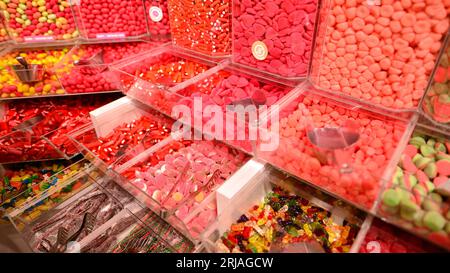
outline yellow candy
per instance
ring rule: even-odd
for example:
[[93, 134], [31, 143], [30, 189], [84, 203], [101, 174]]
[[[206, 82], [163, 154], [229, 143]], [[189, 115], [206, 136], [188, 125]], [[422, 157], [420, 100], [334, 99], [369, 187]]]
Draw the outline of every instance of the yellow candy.
[[62, 89], [57, 89], [56, 92], [56, 94], [65, 94], [65, 91]]
[[72, 37], [72, 35], [70, 34], [64, 34], [63, 37], [63, 39], [71, 39]]
[[46, 11], [46, 7], [44, 6], [42, 6], [37, 9], [39, 10], [37, 11], [42, 12]]
[[33, 7], [37, 7], [38, 6], [37, 1], [32, 1], [32, 5]]
[[47, 17], [50, 19], [56, 19], [56, 15], [54, 14], [49, 14]]
[[67, 1], [62, 1], [61, 4], [63, 6], [66, 8], [69, 7], [69, 2]]
[[24, 24], [24, 20], [21, 18], [15, 18], [16, 22], [21, 23], [19, 24]]
[[72, 35], [72, 38], [75, 38], [79, 36], [79, 34], [78, 30], [76, 30], [72, 33], [71, 37]]
[[45, 4], [45, 0], [38, 0], [37, 3], [39, 6], [44, 6]]
[[25, 4], [27, 4], [25, 3], [29, 0], [19, 0], [20, 3]]
[[17, 6], [22, 10], [26, 10], [27, 8], [27, 6], [25, 4], [21, 3]]
[[30, 87], [29, 90], [30, 95], [31, 94], [35, 94], [35, 87]]
[[195, 196], [195, 201], [199, 203], [203, 201], [204, 199], [204, 194], [205, 193], [201, 192]]
[[[47, 21], [47, 18], [45, 17], [41, 17], [37, 20], [41, 23], [43, 23]], [[16, 19], [17, 21], [17, 18]]]
[[174, 194], [173, 192], [172, 198], [177, 202], [182, 200], [184, 196], [183, 195], [183, 194], [179, 192], [175, 192]]
[[41, 211], [38, 209], [35, 210], [27, 216], [29, 217], [29, 218], [33, 220], [34, 219], [35, 219], [41, 215]]
[[0, 9], [2, 10], [6, 10], [7, 8], [6, 4], [2, 1], [0, 1]]
[[49, 92], [52, 88], [53, 87], [49, 84], [45, 84], [47, 85], [44, 85], [43, 90], [45, 92]]

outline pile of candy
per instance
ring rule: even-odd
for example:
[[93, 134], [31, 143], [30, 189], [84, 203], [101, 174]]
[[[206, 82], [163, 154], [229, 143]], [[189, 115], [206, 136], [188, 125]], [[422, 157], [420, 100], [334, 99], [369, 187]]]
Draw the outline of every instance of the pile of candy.
[[270, 252], [274, 246], [283, 249], [294, 243], [317, 241], [323, 249], [324, 252], [332, 253], [341, 252], [348, 252], [351, 247], [359, 229], [356, 225], [349, 223], [345, 223], [341, 226], [333, 222], [330, 216], [330, 212], [326, 211], [321, 208], [311, 205], [309, 201], [299, 196], [291, 194], [279, 187], [275, 187], [265, 198], [264, 202], [251, 208], [247, 213], [242, 215], [238, 220], [236, 224], [232, 224], [229, 231], [225, 233], [217, 243], [218, 250], [222, 252], [244, 253], [255, 253]]
[[231, 0], [214, 0], [196, 1], [168, 0], [168, 5], [170, 16], [170, 23], [172, 39], [173, 43], [179, 46], [209, 55], [226, 55], [230, 53], [231, 49]]
[[[69, 51], [68, 47], [63, 49], [53, 50], [34, 50], [23, 52], [14, 52], [6, 54], [0, 58], [0, 97], [4, 98], [53, 95], [58, 94], [64, 94], [65, 92], [60, 85], [55, 75], [51, 72], [51, 68]], [[29, 64], [39, 64], [44, 65], [44, 71], [43, 80], [36, 83], [24, 83], [19, 80], [11, 66], [19, 64], [15, 59], [17, 55], [26, 59]]]
[[9, 40], [9, 36], [7, 31], [1, 19], [0, 20], [0, 43]]
[[416, 237], [377, 219], [375, 219], [366, 235], [359, 251], [361, 253], [414, 253], [437, 252], [441, 251], [435, 247]]
[[64, 169], [67, 164], [65, 161], [58, 161], [54, 163], [44, 163], [26, 164], [17, 168], [11, 165], [11, 168], [7, 168], [3, 176], [0, 181], [0, 204], [3, 209], [13, 208], [19, 206], [25, 202], [27, 197], [36, 195], [46, 189], [50, 186], [45, 180]]
[[[370, 115], [364, 112], [352, 110], [327, 101], [322, 97], [317, 97], [309, 94], [300, 96], [280, 112], [280, 142], [278, 147], [274, 152], [260, 151], [261, 158], [289, 172], [328, 190], [342, 197], [365, 207], [370, 208], [378, 195], [382, 176], [407, 126], [389, 119]], [[342, 165], [336, 164], [328, 158], [324, 159], [321, 150], [313, 144], [310, 138], [310, 129], [330, 127], [338, 128], [348, 123], [353, 124], [359, 137], [351, 146], [340, 149], [336, 154], [342, 156], [346, 164], [350, 167], [350, 171], [342, 171]]]
[[124, 123], [116, 128], [105, 137], [97, 137], [95, 130], [93, 129], [85, 133], [75, 137], [75, 140], [84, 146], [88, 150], [92, 152], [107, 164], [109, 165], [113, 163], [118, 159], [129, 151], [141, 144], [143, 145], [145, 149], [150, 147], [159, 142], [170, 135], [171, 129], [172, 121], [159, 114], [153, 113], [128, 123]]
[[393, 178], [389, 188], [383, 193], [382, 200], [381, 213], [392, 216], [398, 216], [397, 221], [402, 225], [419, 233], [426, 235], [432, 240], [437, 242], [445, 246], [450, 246], [450, 203], [448, 186], [450, 175], [450, 142], [447, 140], [437, 139], [433, 137], [415, 133], [405, 150]]
[[[81, 162], [73, 165], [37, 183], [32, 185], [31, 190], [24, 191], [20, 196], [15, 197], [15, 201], [10, 203], [5, 209], [5, 213], [9, 214], [22, 206], [27, 205], [20, 217], [25, 223], [16, 223], [19, 228], [23, 228], [24, 224], [29, 223], [41, 216], [45, 212], [50, 210], [87, 186], [91, 181], [85, 176], [78, 178], [79, 174], [84, 172], [89, 166], [88, 164]], [[49, 191], [52, 193], [46, 197], [39, 195], [43, 192], [46, 192]], [[28, 204], [26, 203], [34, 200], [39, 200], [35, 203]]]
[[408, 109], [417, 107], [423, 95], [443, 40], [449, 26], [449, 13], [450, 2], [442, 0], [432, 1], [396, 1], [389, 0], [371, 1], [360, 0], [354, 1], [332, 0], [329, 5], [321, 10], [321, 19], [313, 59], [313, 77], [317, 85], [325, 89], [351, 96], [355, 98], [385, 107], [397, 109]]
[[132, 37], [136, 37], [147, 34], [147, 26], [143, 0], [81, 0], [77, 8], [75, 9], [80, 21], [82, 27], [80, 29], [82, 37], [88, 39], [96, 38], [101, 39], [108, 39]]
[[435, 71], [433, 84], [427, 92], [423, 102], [423, 110], [433, 119], [438, 122], [447, 124], [450, 123], [450, 42], [446, 49], [443, 53], [440, 60], [439, 64]]
[[[244, 163], [246, 158], [244, 154], [233, 150], [222, 144], [205, 141], [192, 143], [190, 146], [180, 148], [176, 151], [165, 155], [160, 161], [152, 165], [147, 168], [143, 167], [149, 162], [153, 163], [154, 156], [145, 162], [127, 169], [123, 175], [129, 179], [131, 179], [131, 183], [144, 192], [163, 207], [168, 210], [178, 207], [177, 216], [182, 220], [194, 209], [212, 192], [230, 176]], [[195, 198], [195, 202], [191, 204], [185, 202]]]
[[30, 1], [20, 0], [0, 0], [0, 7], [6, 19], [6, 24], [12, 37], [19, 42], [43, 42], [55, 40], [68, 40], [77, 38], [79, 34], [76, 27], [69, 0], [36, 0]]
[[243, 0], [233, 1], [233, 57], [234, 61], [240, 63], [257, 68], [257, 69], [286, 77], [302, 77], [306, 76], [309, 69], [315, 26], [316, 14], [318, 10], [318, 0], [293, 0], [283, 1], [267, 0], [261, 1]]
[[145, 11], [147, 15], [147, 19], [148, 29], [150, 33], [152, 40], [160, 38], [164, 40], [170, 37], [169, 15], [167, 5], [167, 0], [145, 0]]

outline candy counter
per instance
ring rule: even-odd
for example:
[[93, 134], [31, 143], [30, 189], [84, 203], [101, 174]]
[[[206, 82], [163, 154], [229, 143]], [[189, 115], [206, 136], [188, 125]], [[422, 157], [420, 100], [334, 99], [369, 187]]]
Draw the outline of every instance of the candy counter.
[[[450, 136], [448, 100], [450, 29], [450, 6], [447, 0], [352, 0], [202, 0], [0, 0], [0, 238], [15, 234], [27, 248], [22, 250], [40, 253], [256, 253], [434, 253], [450, 251]], [[0, 240], [0, 253], [17, 249]]]

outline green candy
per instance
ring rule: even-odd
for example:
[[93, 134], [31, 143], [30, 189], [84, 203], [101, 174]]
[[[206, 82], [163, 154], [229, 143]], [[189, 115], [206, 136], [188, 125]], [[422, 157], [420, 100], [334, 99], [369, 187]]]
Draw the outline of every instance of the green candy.
[[431, 158], [425, 157], [421, 157], [420, 159], [416, 160], [416, 162], [413, 161], [417, 168], [421, 169], [422, 170], [430, 163], [433, 161]]
[[439, 204], [435, 201], [428, 197], [423, 201], [422, 206], [426, 211], [440, 211], [440, 204]]
[[442, 196], [440, 194], [434, 193], [432, 193], [429, 195], [432, 200], [440, 204], [442, 204], [443, 200]]
[[433, 155], [437, 152], [432, 148], [434, 147], [424, 144], [420, 146], [420, 150], [421, 154], [425, 157], [430, 157], [435, 156]]
[[428, 211], [424, 216], [423, 221], [425, 226], [432, 231], [438, 231], [443, 229], [446, 224], [446, 220], [444, 218], [439, 212], [433, 211]]
[[418, 227], [423, 227], [423, 217], [425, 214], [426, 213], [422, 210], [421, 210], [417, 212], [414, 218], [414, 224]]
[[426, 142], [427, 144], [428, 145], [433, 147], [435, 145], [436, 141], [436, 140], [431, 138]]
[[383, 202], [386, 206], [391, 207], [397, 207], [400, 203], [401, 197], [399, 193], [395, 190], [391, 189], [387, 189], [383, 194]]
[[434, 148], [437, 152], [441, 152], [445, 153], [447, 152], [446, 147], [443, 143], [439, 142], [436, 142], [435, 146], [434, 144]]
[[400, 216], [404, 219], [408, 221], [413, 221], [417, 212], [421, 210], [420, 209], [419, 206], [410, 200], [402, 200], [400, 204]]
[[413, 163], [417, 166], [417, 161], [423, 158], [424, 158], [421, 154], [417, 153], [412, 159]]
[[428, 192], [433, 192], [435, 188], [435, 186], [432, 182], [428, 181], [425, 182], [426, 187], [428, 190]]
[[450, 161], [450, 155], [447, 154], [443, 152], [438, 152], [436, 155], [436, 159], [439, 160], [443, 160]]
[[416, 136], [412, 138], [411, 138], [409, 143], [412, 145], [413, 145], [417, 148], [420, 148], [422, 144], [423, 145], [425, 145], [426, 144], [425, 139], [420, 136]]
[[434, 179], [432, 178], [436, 177], [437, 173], [437, 168], [435, 163], [431, 163], [427, 165], [424, 170], [425, 174], [431, 179]]

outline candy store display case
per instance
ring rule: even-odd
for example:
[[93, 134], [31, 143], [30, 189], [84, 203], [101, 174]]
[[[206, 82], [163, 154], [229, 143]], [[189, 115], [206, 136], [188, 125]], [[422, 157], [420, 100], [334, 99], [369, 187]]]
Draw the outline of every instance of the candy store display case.
[[142, 203], [177, 228], [190, 239], [198, 242], [198, 235], [208, 224], [215, 215], [214, 199], [215, 191], [241, 167], [249, 159], [245, 154], [224, 144], [217, 141], [199, 140], [186, 140], [181, 138], [179, 134], [175, 134], [141, 153], [132, 151], [114, 166], [114, 171], [120, 175], [120, 184]]
[[[0, 94], [1, 100], [31, 97], [56, 96], [66, 93], [59, 83], [56, 76], [52, 71], [53, 66], [69, 51], [69, 48], [48, 47], [46, 48], [42, 47], [38, 49], [21, 49], [17, 50], [10, 46], [0, 57], [0, 65], [1, 69], [0, 76]], [[19, 58], [23, 63], [19, 63]]]
[[145, 10], [147, 18], [147, 22], [151, 40], [168, 41], [171, 37], [170, 33], [169, 16], [167, 4], [167, 0], [144, 0]]
[[319, 10], [320, 0], [300, 1], [266, 1], [234, 0], [233, 5], [233, 29], [232, 36], [233, 53], [232, 58], [233, 62], [239, 63], [283, 78], [298, 79], [306, 78], [309, 72], [314, 41], [317, 15]]
[[179, 50], [170, 45], [165, 45], [144, 53], [139, 56], [134, 56], [112, 64], [111, 69], [115, 74], [111, 81], [120, 86], [120, 88], [126, 95], [136, 99], [168, 115], [171, 115], [172, 107], [183, 98], [178, 95], [175, 90], [194, 79], [201, 76], [204, 72], [221, 66], [218, 61], [207, 57], [194, 54], [190, 52]]
[[209, 56], [220, 57], [231, 55], [231, 0], [209, 0], [200, 2], [177, 0], [168, 0], [169, 17], [172, 39], [172, 43], [178, 47], [183, 48]]
[[268, 130], [267, 134], [262, 134], [265, 139], [261, 138], [256, 145], [256, 157], [269, 163], [339, 198], [343, 199], [364, 210], [374, 210], [375, 203], [385, 182], [389, 180], [392, 174], [409, 137], [416, 123], [416, 116], [410, 119], [392, 118], [368, 111], [346, 101], [338, 101], [321, 95], [320, 91], [310, 85], [306, 84], [298, 89], [280, 105], [279, 122], [272, 123]]
[[419, 123], [435, 128], [436, 128], [450, 136], [450, 102], [449, 98], [450, 82], [450, 30], [445, 44], [445, 45], [442, 49], [442, 54], [433, 72], [430, 82], [430, 86], [425, 95], [422, 101], [420, 110], [423, 116]]
[[73, 163], [73, 161], [63, 160], [58, 160], [54, 161], [50, 161], [15, 164], [4, 164], [2, 167], [3, 171], [0, 180], [0, 216], [6, 211], [21, 205], [30, 196], [38, 194], [48, 186], [43, 184], [50, 176], [58, 173]]
[[203, 244], [208, 252], [233, 253], [260, 253], [267, 252], [271, 253], [300, 252], [306, 253], [315, 252], [333, 252], [356, 252], [370, 225], [367, 221], [365, 213], [325, 194], [318, 194], [315, 190], [303, 183], [283, 174], [267, 165], [263, 171], [248, 179], [249, 181], [226, 203], [216, 222], [207, 229], [202, 235]]
[[73, 142], [76, 148], [86, 157], [104, 170], [112, 167], [115, 163], [126, 155], [128, 151], [143, 151], [168, 137], [171, 131], [173, 121], [168, 118], [137, 101], [132, 100], [127, 97], [122, 98], [108, 104], [95, 110], [90, 113], [91, 121], [82, 127], [76, 128], [68, 134], [69, 139]]
[[317, 87], [341, 97], [364, 103], [368, 107], [384, 109], [396, 113], [416, 110], [427, 88], [429, 79], [435, 65], [439, 58], [439, 53], [448, 30], [449, 3], [445, 1], [403, 3], [399, 1], [380, 0], [376, 1], [355, 1], [343, 5], [343, 1], [337, 0], [324, 0], [319, 15], [319, 25], [313, 57], [311, 80]]
[[450, 171], [450, 144], [448, 140], [448, 135], [443, 135], [438, 132], [417, 126], [407, 145], [402, 151], [401, 158], [395, 171], [381, 196], [377, 213], [382, 219], [396, 225], [448, 250], [450, 249]]
[[2, 0], [0, 3], [0, 9], [4, 15], [7, 29], [11, 37], [16, 43], [25, 44], [37, 43], [41, 44], [56, 43], [60, 41], [65, 42], [75, 42], [79, 35], [79, 32], [75, 23], [74, 15], [71, 8], [71, 4], [69, 0], [58, 0], [14, 1]]
[[[241, 66], [228, 62], [222, 63], [191, 80], [174, 87], [173, 92], [183, 97], [176, 106], [188, 106], [192, 112], [191, 116], [186, 117], [184, 111], [175, 112], [182, 116], [172, 116], [202, 132], [225, 142], [251, 155], [254, 151], [253, 145], [257, 135], [260, 119], [268, 113], [273, 105], [278, 105], [299, 83], [286, 80], [266, 77], [259, 71], [250, 70]], [[215, 107], [221, 108], [222, 114], [217, 116]], [[217, 126], [221, 121], [224, 128]], [[200, 124], [198, 120], [199, 115], [202, 119]]]
[[81, 0], [77, 1], [73, 1], [73, 8], [76, 15], [80, 30], [80, 35], [83, 41], [100, 40], [107, 42], [110, 40], [115, 41], [134, 41], [148, 36], [147, 21], [145, 8], [143, 0]]
[[126, 203], [122, 203], [101, 186], [95, 182], [102, 179], [102, 177], [92, 178], [92, 172], [83, 174], [82, 178], [85, 182], [85, 187], [77, 193], [57, 204], [43, 204], [51, 207], [45, 213], [39, 214], [34, 213], [36, 209], [29, 211], [29, 208], [33, 208], [36, 204], [42, 203], [43, 199], [39, 198], [26, 203], [23, 207], [9, 214], [9, 218], [14, 225], [35, 252], [63, 252], [80, 246], [81, 241], [99, 228], [112, 219], [117, 220], [121, 219], [117, 215], [123, 214], [122, 211], [127, 208], [141, 208], [129, 198]]
[[375, 217], [363, 241], [359, 250], [359, 253], [439, 253], [443, 252], [441, 249], [409, 233], [407, 233], [400, 229], [390, 225], [376, 218]]

